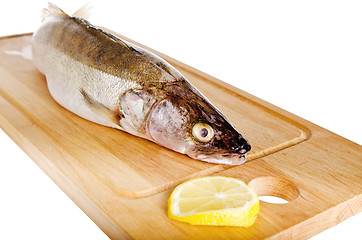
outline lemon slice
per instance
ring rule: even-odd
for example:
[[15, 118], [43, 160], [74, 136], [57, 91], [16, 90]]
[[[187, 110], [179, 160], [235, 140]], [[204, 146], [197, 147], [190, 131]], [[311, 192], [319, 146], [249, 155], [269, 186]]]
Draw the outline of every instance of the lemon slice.
[[247, 227], [254, 223], [259, 211], [259, 200], [256, 193], [247, 185], [243, 181], [228, 177], [214, 176], [193, 179], [185, 182], [176, 187], [169, 198], [168, 205], [168, 214], [169, 218], [179, 221], [189, 223], [195, 225], [239, 226]]

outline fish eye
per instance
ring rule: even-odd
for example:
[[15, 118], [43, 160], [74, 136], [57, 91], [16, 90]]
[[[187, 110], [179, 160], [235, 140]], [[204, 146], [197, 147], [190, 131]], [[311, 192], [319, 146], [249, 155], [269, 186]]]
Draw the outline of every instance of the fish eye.
[[213, 128], [209, 125], [205, 123], [197, 123], [193, 126], [192, 133], [193, 135], [196, 139], [197, 140], [201, 142], [207, 142], [211, 141], [214, 136], [214, 132]]

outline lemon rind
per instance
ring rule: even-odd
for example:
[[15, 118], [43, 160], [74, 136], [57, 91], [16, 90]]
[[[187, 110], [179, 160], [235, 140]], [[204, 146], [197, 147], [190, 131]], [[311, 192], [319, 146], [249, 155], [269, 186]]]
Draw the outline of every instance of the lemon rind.
[[180, 193], [183, 187], [190, 182], [196, 182], [206, 177], [201, 177], [189, 180], [180, 185], [175, 188], [170, 197], [168, 203], [169, 207], [168, 210], [168, 214], [169, 218], [182, 222], [186, 222], [193, 225], [202, 225], [225, 226], [239, 226], [248, 227], [254, 224], [255, 221], [260, 209], [259, 204], [259, 200], [255, 191], [242, 181], [230, 177], [218, 176], [210, 176], [207, 178], [227, 178], [240, 184], [241, 183], [245, 184], [248, 188], [248, 193], [252, 194], [254, 201], [248, 202], [245, 206], [241, 207], [233, 208], [225, 208], [227, 209], [209, 211], [193, 213], [191, 212], [181, 214], [178, 208], [178, 201], [174, 200], [180, 198]]

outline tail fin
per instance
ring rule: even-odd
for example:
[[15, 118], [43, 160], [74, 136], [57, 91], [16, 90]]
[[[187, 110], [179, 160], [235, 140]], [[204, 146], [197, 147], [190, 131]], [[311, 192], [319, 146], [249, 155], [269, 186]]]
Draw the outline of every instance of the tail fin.
[[52, 3], [49, 2], [48, 4], [48, 8], [44, 8], [42, 11], [42, 21], [43, 21], [48, 17], [57, 15], [60, 16], [69, 16], [58, 7]]
[[90, 12], [92, 8], [92, 5], [88, 3], [89, 4], [87, 4], [83, 6], [74, 13], [71, 15], [74, 17], [85, 19], [88, 19], [90, 16]]
[[[44, 8], [42, 11], [42, 21], [43, 21], [48, 17], [57, 15], [60, 16], [70, 16], [67, 14], [54, 4], [49, 2], [48, 4], [48, 8]], [[90, 11], [92, 7], [90, 4], [86, 4], [76, 11], [72, 16], [75, 17], [84, 19], [88, 19], [90, 15]]]

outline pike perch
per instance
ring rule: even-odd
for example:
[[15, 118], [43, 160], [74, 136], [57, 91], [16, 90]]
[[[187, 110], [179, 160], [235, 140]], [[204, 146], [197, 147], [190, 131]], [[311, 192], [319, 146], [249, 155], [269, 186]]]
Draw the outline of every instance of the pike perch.
[[52, 97], [62, 106], [83, 118], [99, 124], [125, 131], [129, 133], [149, 140], [180, 153], [186, 154], [192, 158], [208, 162], [234, 165], [244, 163], [246, 154], [251, 148], [248, 142], [233, 126], [219, 110], [214, 106], [178, 71], [164, 60], [152, 53], [92, 25], [79, 14], [83, 10], [78, 10], [74, 15], [70, 16], [54, 5], [50, 3], [48, 8], [43, 10], [43, 22], [40, 28], [34, 33], [32, 49], [35, 66], [46, 76], [49, 91]]

